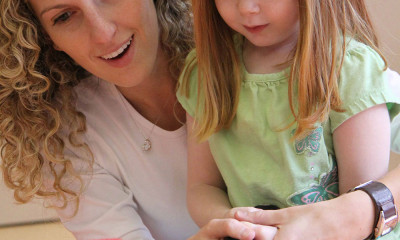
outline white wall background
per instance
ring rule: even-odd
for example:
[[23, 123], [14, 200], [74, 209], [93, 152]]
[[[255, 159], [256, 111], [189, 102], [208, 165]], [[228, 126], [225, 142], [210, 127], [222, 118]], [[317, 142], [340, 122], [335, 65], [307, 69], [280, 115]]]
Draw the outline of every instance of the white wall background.
[[[33, 223], [53, 220], [57, 218], [55, 211], [51, 209], [44, 208], [42, 203], [39, 201], [35, 201], [31, 203], [22, 205], [20, 204], [17, 205], [14, 200], [12, 191], [6, 188], [4, 184], [1, 181], [0, 188], [0, 226], [7, 226], [15, 224], [20, 224]], [[0, 178], [2, 181], [2, 176], [0, 173]]]
[[[400, 72], [400, 0], [366, 0], [378, 33], [380, 37], [381, 47], [386, 57], [388, 58], [389, 66], [398, 72]], [[15, 205], [12, 196], [11, 192], [6, 189], [1, 183], [0, 185], [0, 225], [41, 221], [45, 221], [49, 219], [53, 219], [55, 215], [53, 211], [43, 209], [40, 203], [24, 205]]]
[[372, 19], [380, 40], [380, 47], [382, 50], [389, 63], [389, 67], [398, 72], [400, 72], [400, 0], [366, 0], [368, 6], [371, 14]]

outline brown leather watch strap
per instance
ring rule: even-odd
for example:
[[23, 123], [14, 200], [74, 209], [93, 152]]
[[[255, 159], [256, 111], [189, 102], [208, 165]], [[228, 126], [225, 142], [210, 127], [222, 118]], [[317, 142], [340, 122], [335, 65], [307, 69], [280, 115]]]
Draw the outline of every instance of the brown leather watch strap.
[[395, 216], [397, 220], [397, 210], [395, 206], [393, 197], [391, 191], [383, 184], [379, 182], [373, 181], [369, 181], [354, 188], [353, 191], [357, 190], [361, 190], [365, 192], [370, 196], [373, 201], [375, 210], [374, 229], [367, 239], [374, 239], [382, 234], [384, 235], [390, 232], [391, 228], [384, 230], [379, 228], [386, 227], [387, 226], [378, 226], [378, 222], [382, 217], [386, 218], [382, 220]]

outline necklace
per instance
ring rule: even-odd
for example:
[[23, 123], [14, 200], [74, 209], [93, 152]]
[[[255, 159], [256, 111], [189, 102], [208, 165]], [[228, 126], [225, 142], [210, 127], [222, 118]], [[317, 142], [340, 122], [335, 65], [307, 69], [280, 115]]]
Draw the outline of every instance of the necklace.
[[137, 128], [144, 139], [144, 141], [141, 147], [144, 152], [145, 150], [145, 152], [150, 150], [152, 146], [152, 144], [150, 140], [150, 138], [153, 132], [154, 128], [158, 122], [161, 117], [161, 114], [160, 114], [157, 119], [154, 123], [152, 127], [148, 136], [148, 137], [145, 136], [142, 131], [139, 127], [134, 119], [133, 120], [134, 123]]
[[[134, 117], [131, 118], [134, 124], [139, 131], [144, 140], [141, 146], [142, 151], [146, 152], [152, 149], [152, 143], [150, 139], [151, 136], [155, 127], [158, 123], [161, 118], [162, 114], [162, 112], [161, 112], [153, 124], [150, 131], [148, 136], [146, 137], [145, 135], [139, 126], [136, 122]], [[120, 93], [119, 95], [124, 105], [126, 110], [129, 111], [128, 105], [132, 106], [126, 98]], [[165, 108], [170, 101], [170, 99], [168, 99], [164, 104], [162, 108], [162, 109], [166, 109]], [[137, 114], [141, 115], [136, 109]]]
[[[142, 150], [146, 152], [150, 150], [152, 147], [152, 143], [150, 139], [151, 136], [155, 127], [159, 121], [161, 117], [162, 114], [160, 113], [155, 122], [154, 122], [152, 127], [150, 131], [148, 136], [146, 137], [143, 133], [141, 129], [137, 124], [134, 118], [133, 117], [133, 121], [135, 125], [144, 139], [144, 141], [142, 145], [141, 146]], [[164, 104], [162, 109], [164, 109], [166, 107], [169, 102], [169, 100], [167, 100]]]

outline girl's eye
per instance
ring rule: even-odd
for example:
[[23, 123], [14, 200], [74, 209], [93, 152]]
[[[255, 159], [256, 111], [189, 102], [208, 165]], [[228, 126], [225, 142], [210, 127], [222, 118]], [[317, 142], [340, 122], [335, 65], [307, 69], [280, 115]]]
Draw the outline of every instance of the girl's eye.
[[53, 24], [54, 25], [60, 23], [62, 23], [68, 21], [69, 17], [70, 18], [72, 14], [72, 12], [68, 11], [69, 12], [65, 12], [60, 15], [54, 19]]

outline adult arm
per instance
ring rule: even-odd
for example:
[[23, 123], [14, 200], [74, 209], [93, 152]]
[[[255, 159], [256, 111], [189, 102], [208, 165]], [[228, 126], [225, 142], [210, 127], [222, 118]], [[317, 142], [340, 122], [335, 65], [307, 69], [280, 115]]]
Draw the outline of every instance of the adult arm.
[[132, 193], [117, 179], [98, 164], [94, 164], [93, 169], [93, 174], [82, 175], [83, 180], [88, 183], [84, 192], [81, 196], [79, 208], [76, 216], [70, 217], [74, 210], [72, 205], [62, 210], [57, 210], [63, 224], [67, 229], [73, 233], [77, 240], [95, 239], [118, 238], [122, 240], [152, 240], [153, 238], [147, 228], [143, 223], [137, 211], [137, 206], [133, 199]]

